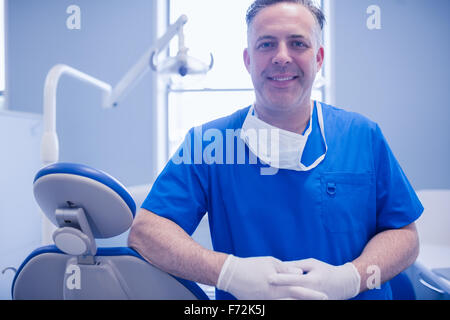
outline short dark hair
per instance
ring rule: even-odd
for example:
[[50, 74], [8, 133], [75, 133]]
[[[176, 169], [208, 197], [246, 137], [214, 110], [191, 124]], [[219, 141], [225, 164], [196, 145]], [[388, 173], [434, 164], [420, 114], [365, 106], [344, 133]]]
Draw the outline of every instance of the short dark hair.
[[314, 4], [312, 0], [255, 0], [252, 4], [247, 11], [246, 18], [247, 26], [250, 26], [253, 20], [258, 13], [263, 9], [267, 7], [278, 3], [287, 2], [294, 3], [302, 5], [308, 9], [312, 13], [321, 29], [322, 31], [325, 23], [325, 16], [321, 9]]

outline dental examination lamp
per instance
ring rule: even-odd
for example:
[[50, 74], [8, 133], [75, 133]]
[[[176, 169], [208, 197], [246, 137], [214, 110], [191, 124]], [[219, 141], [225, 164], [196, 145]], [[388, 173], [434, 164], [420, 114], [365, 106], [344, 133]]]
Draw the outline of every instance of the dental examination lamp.
[[[117, 107], [119, 103], [126, 95], [142, 78], [150, 69], [161, 74], [176, 74], [181, 76], [205, 74], [213, 68], [214, 60], [212, 54], [210, 64], [208, 65], [199, 60], [187, 55], [188, 50], [185, 46], [183, 28], [187, 21], [187, 16], [182, 14], [174, 24], [170, 25], [165, 34], [157, 40], [156, 44], [149, 49], [147, 51], [125, 75], [113, 89], [110, 85], [91, 76], [66, 65], [58, 64], [51, 69], [46, 77], [44, 89], [44, 108], [43, 112], [44, 130], [41, 147], [41, 159], [44, 165], [57, 162], [59, 158], [59, 147], [58, 138], [56, 132], [56, 98], [59, 79], [64, 75], [69, 75], [86, 83], [97, 87], [103, 91], [103, 99], [102, 106], [105, 108]], [[159, 53], [166, 48], [169, 43], [178, 34], [178, 41], [179, 49], [176, 57], [170, 57], [159, 66], [155, 61]]]
[[[170, 25], [164, 35], [157, 40], [154, 46], [149, 48], [117, 84], [114, 88], [109, 84], [95, 78], [89, 75], [64, 64], [55, 65], [48, 73], [45, 82], [43, 100], [43, 124], [44, 130], [41, 145], [41, 159], [43, 166], [58, 162], [59, 158], [59, 146], [58, 137], [56, 131], [56, 100], [58, 84], [61, 76], [68, 75], [100, 89], [103, 93], [102, 108], [109, 108], [116, 107], [125, 96], [142, 78], [150, 69], [161, 74], [175, 74], [183, 76], [192, 75], [205, 74], [213, 67], [213, 59], [211, 54], [211, 63], [207, 65], [198, 60], [187, 55], [188, 50], [185, 46], [183, 28], [188, 19], [185, 15], [181, 15], [174, 24]], [[165, 49], [173, 38], [178, 35], [179, 41], [179, 51], [176, 57], [170, 58], [159, 67], [155, 62], [158, 54]], [[51, 237], [54, 227], [50, 221], [43, 214], [42, 231], [43, 237], [42, 242], [45, 244], [51, 242]]]

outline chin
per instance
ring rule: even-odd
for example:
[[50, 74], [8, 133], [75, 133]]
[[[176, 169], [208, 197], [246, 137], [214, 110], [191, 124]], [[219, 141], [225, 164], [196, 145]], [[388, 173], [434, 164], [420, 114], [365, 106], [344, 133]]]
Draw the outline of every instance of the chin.
[[289, 112], [297, 109], [299, 105], [297, 104], [288, 103], [284, 102], [274, 102], [269, 105], [267, 105], [266, 109], [267, 109], [274, 112]]
[[300, 100], [300, 99], [285, 98], [283, 99], [272, 99], [270, 105], [271, 109], [287, 111], [292, 110], [297, 108], [301, 105]]

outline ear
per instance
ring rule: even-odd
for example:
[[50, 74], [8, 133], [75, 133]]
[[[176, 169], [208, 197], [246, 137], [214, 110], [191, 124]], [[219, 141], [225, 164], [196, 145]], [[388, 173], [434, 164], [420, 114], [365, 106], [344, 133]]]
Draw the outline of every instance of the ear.
[[245, 66], [248, 72], [250, 73], [250, 56], [248, 50], [248, 48], [246, 48], [245, 50], [244, 48], [243, 57]]
[[324, 48], [325, 47], [321, 46], [318, 51], [316, 56], [317, 70], [317, 71], [321, 71], [320, 70], [322, 66], [324, 61]]

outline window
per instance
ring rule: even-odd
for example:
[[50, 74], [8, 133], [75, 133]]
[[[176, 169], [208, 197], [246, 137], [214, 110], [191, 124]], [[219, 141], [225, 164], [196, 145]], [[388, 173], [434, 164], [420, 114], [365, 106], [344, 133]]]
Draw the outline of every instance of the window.
[[[168, 100], [168, 115], [169, 155], [173, 154], [190, 128], [220, 117], [228, 115], [237, 110], [246, 107], [254, 102], [254, 94], [251, 79], [244, 66], [242, 54], [247, 45], [245, 14], [253, 0], [226, 1], [220, 0], [170, 0], [169, 13], [171, 24], [182, 14], [186, 14], [189, 20], [184, 28], [185, 44], [189, 49], [189, 54], [208, 63], [210, 51], [214, 57], [214, 68], [208, 73], [203, 81], [196, 83], [186, 79], [183, 86], [179, 90], [174, 86], [169, 87]], [[312, 97], [321, 101], [323, 94], [322, 90], [315, 90]], [[170, 49], [171, 55], [175, 55], [177, 51], [177, 42], [173, 40]]]
[[5, 23], [4, 4], [4, 0], [0, 0], [0, 95], [2, 95], [4, 90], [5, 90]]
[[[214, 57], [214, 68], [198, 83], [186, 78], [185, 85], [180, 89], [169, 88], [168, 111], [169, 153], [173, 154], [190, 128], [231, 113], [252, 103], [254, 99], [251, 80], [245, 69], [242, 58], [242, 53], [246, 45], [246, 36], [245, 13], [252, 0], [229, 1], [205, 0], [170, 0], [170, 22], [172, 23], [182, 14], [186, 14], [189, 20], [184, 28], [185, 43], [189, 50], [189, 54], [207, 63], [211, 52]], [[176, 54], [177, 46], [176, 41], [172, 41], [171, 55]]]

